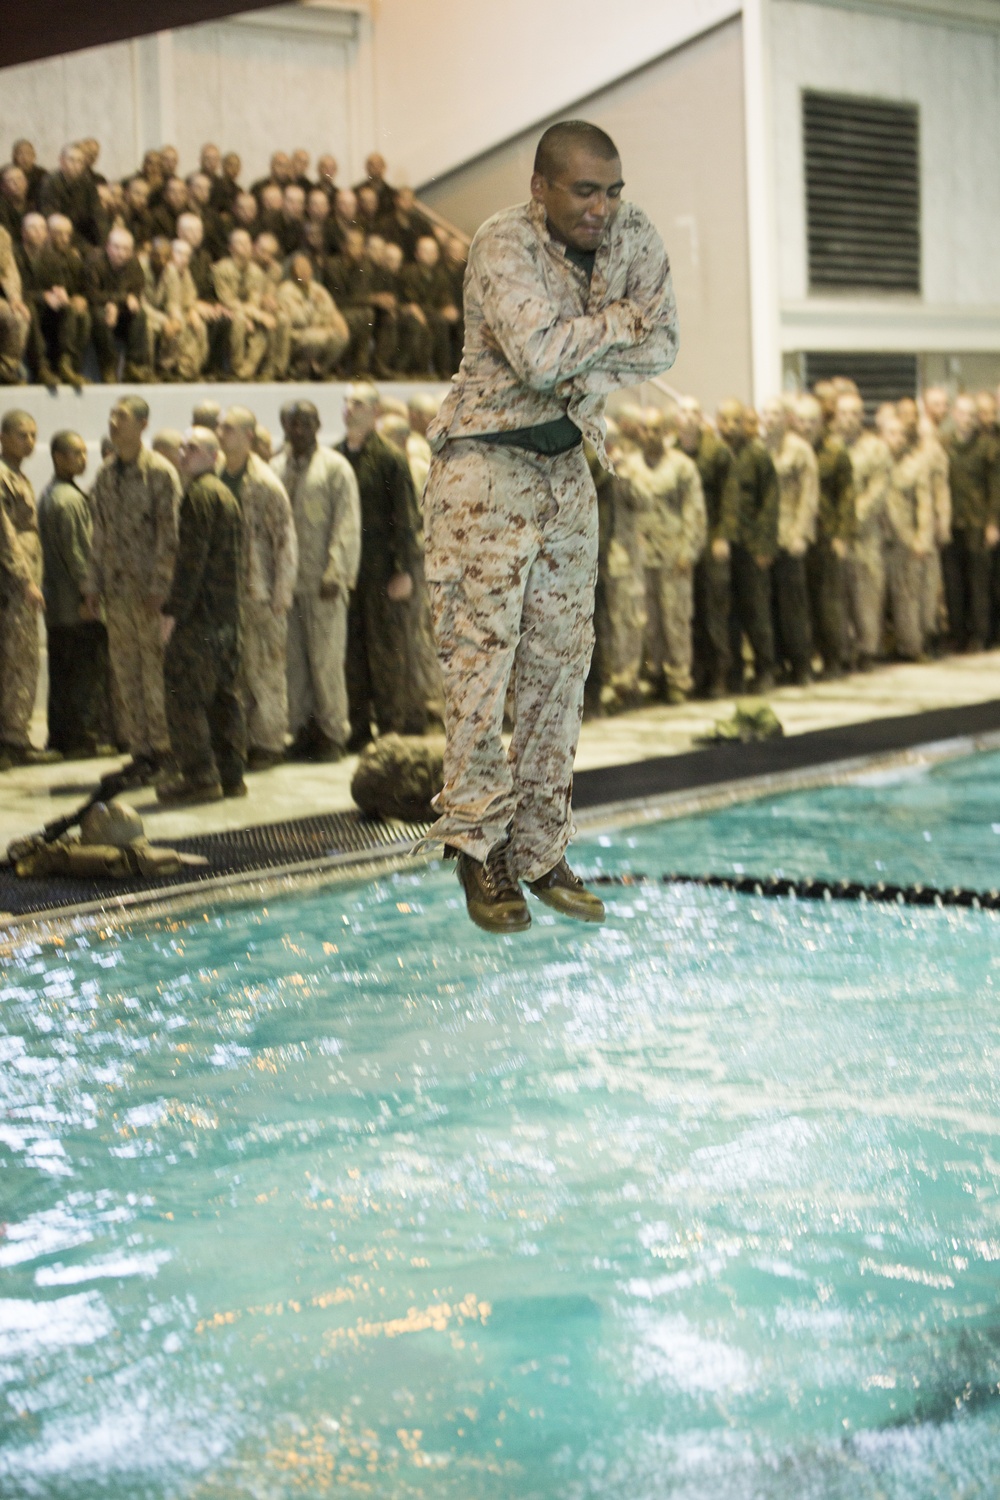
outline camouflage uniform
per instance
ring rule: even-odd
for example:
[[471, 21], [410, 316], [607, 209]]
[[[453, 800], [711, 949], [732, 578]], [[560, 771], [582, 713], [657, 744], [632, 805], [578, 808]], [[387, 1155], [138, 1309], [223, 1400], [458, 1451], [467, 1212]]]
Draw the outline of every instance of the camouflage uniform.
[[[591, 276], [548, 232], [544, 207], [534, 202], [504, 211], [480, 227], [470, 252], [465, 292], [466, 343], [462, 367], [428, 435], [435, 452], [425, 498], [426, 564], [435, 632], [446, 688], [445, 787], [435, 802], [440, 815], [433, 834], [480, 860], [511, 830], [513, 866], [524, 879], [538, 878], [558, 864], [571, 835], [572, 769], [582, 712], [583, 689], [592, 647], [598, 530], [594, 488], [581, 446], [545, 453], [495, 439], [527, 430], [573, 424], [591, 444], [605, 466], [603, 410], [606, 394], [668, 369], [677, 348], [676, 314], [666, 255], [656, 231], [639, 208], [624, 203], [595, 255]], [[509, 757], [500, 742], [505, 696], [514, 672], [516, 726]]]
[[594, 618], [595, 636], [594, 659], [587, 690], [595, 678], [599, 687], [611, 689], [621, 707], [637, 703], [647, 621], [645, 569], [641, 525], [646, 499], [620, 472], [616, 476], [601, 468], [593, 451], [588, 449], [588, 460], [597, 493], [599, 542], [597, 587]]
[[988, 639], [990, 556], [985, 540], [985, 529], [988, 524], [1000, 525], [1000, 466], [994, 441], [986, 432], [978, 431], [963, 443], [953, 434], [947, 442], [951, 507], [951, 538], [943, 557], [951, 641], [957, 649], [981, 650]]
[[180, 510], [178, 540], [172, 588], [162, 611], [177, 622], [165, 651], [164, 674], [171, 746], [183, 776], [191, 783], [205, 785], [220, 781], [225, 792], [241, 784], [246, 761], [245, 725], [239, 695], [240, 617], [242, 520], [237, 500], [216, 475], [208, 472], [193, 480], [185, 492]]
[[832, 545], [834, 539], [849, 544], [853, 541], [856, 529], [853, 477], [850, 458], [843, 443], [832, 434], [825, 434], [816, 445], [820, 490], [816, 540], [807, 554], [807, 571], [812, 609], [814, 641], [827, 672], [837, 674], [843, 671], [846, 651], [844, 566]]
[[231, 478], [224, 470], [220, 477], [238, 498], [243, 524], [242, 557], [243, 568], [241, 668], [241, 690], [250, 748], [282, 755], [288, 728], [287, 653], [287, 619], [292, 603], [298, 566], [298, 546], [289, 498], [276, 473], [255, 454], [251, 454], [241, 477]]
[[91, 551], [93, 524], [89, 499], [75, 482], [54, 478], [39, 497], [38, 516], [44, 563], [44, 586], [48, 660], [48, 747], [68, 756], [92, 753], [98, 743], [108, 738], [108, 660], [106, 627], [102, 621], [80, 618]]
[[733, 459], [729, 449], [709, 427], [701, 431], [696, 451], [690, 454], [698, 468], [707, 515], [707, 546], [694, 571], [694, 613], [693, 628], [694, 668], [697, 691], [721, 690], [725, 685], [730, 663], [731, 559], [712, 556], [711, 543], [723, 539], [731, 546], [737, 538], [739, 494], [733, 474]]
[[329, 293], [319, 282], [313, 281], [306, 292], [295, 280], [282, 281], [278, 294], [278, 305], [290, 331], [290, 350], [289, 373], [293, 379], [329, 376], [346, 348], [350, 337], [348, 326]]
[[630, 454], [620, 463], [619, 472], [646, 501], [640, 522], [645, 572], [647, 616], [646, 657], [649, 670], [655, 680], [662, 675], [668, 687], [687, 694], [691, 688], [693, 588], [693, 567], [705, 546], [707, 523], [701, 482], [695, 463], [679, 449], [668, 448], [654, 469], [649, 467], [641, 453]]
[[926, 461], [918, 447], [913, 446], [893, 463], [886, 505], [886, 520], [889, 539], [886, 558], [889, 599], [898, 655], [907, 659], [918, 659], [923, 649], [921, 602], [923, 579], [923, 559], [917, 555], [917, 550], [925, 552], [932, 546], [934, 530], [932, 493]]
[[949, 460], [945, 448], [936, 436], [928, 433], [922, 440], [921, 447], [928, 465], [934, 511], [934, 545], [924, 565], [924, 581], [922, 595], [922, 621], [925, 638], [929, 640], [940, 637], [945, 627], [946, 603], [943, 570], [944, 554], [952, 539], [952, 505], [949, 478]]
[[265, 288], [265, 278], [262, 269], [252, 261], [243, 268], [229, 256], [213, 265], [213, 277], [217, 299], [229, 314], [230, 365], [233, 378], [239, 381], [253, 380], [266, 359], [272, 358], [276, 335], [253, 320], [250, 314], [261, 310], [261, 301]]
[[[360, 512], [357, 483], [351, 467], [340, 454], [318, 444], [306, 458], [298, 459], [286, 448], [271, 464], [290, 497], [298, 548], [298, 565], [292, 607], [288, 617], [287, 668], [290, 730], [296, 735], [312, 717], [327, 741], [344, 748], [350, 730], [345, 674], [348, 598], [357, 578], [360, 553]], [[336, 585], [336, 597], [320, 597], [322, 584]]]
[[885, 563], [886, 529], [885, 513], [892, 468], [892, 456], [885, 442], [873, 432], [864, 432], [848, 449], [855, 493], [856, 533], [850, 545], [845, 568], [848, 611], [847, 616], [853, 656], [871, 660], [881, 653], [886, 593], [886, 572]]
[[42, 587], [42, 554], [34, 492], [30, 482], [0, 459], [0, 742], [24, 749], [30, 744], [29, 728], [35, 700], [39, 667], [39, 612], [25, 594], [30, 586]]
[[7, 230], [0, 226], [0, 384], [16, 383], [20, 377], [20, 368], [31, 326], [30, 320], [14, 308], [13, 304], [22, 300], [22, 281], [15, 257], [11, 236]]
[[812, 642], [805, 560], [807, 549], [815, 540], [819, 493], [818, 465], [812, 447], [797, 433], [786, 430], [780, 446], [772, 455], [779, 482], [778, 549], [773, 569], [774, 609], [778, 656], [789, 664], [795, 680], [805, 681], [811, 668]]
[[[157, 280], [148, 265], [144, 267], [146, 282], [144, 304], [157, 371], [183, 381], [197, 380], [207, 362], [209, 345], [207, 329], [199, 316], [193, 322], [190, 315], [195, 310], [198, 299], [196, 287], [189, 267], [182, 272], [172, 263], [167, 263]], [[179, 331], [169, 334], [164, 331], [168, 321], [180, 324]]]
[[758, 439], [749, 439], [733, 456], [733, 479], [738, 495], [736, 528], [737, 534], [731, 550], [732, 610], [730, 625], [731, 671], [735, 676], [734, 687], [739, 690], [743, 678], [742, 636], [745, 632], [753, 651], [755, 675], [759, 678], [769, 678], [776, 669], [771, 596], [771, 564], [777, 551], [780, 490], [776, 471], [769, 452]]
[[136, 462], [127, 464], [112, 456], [98, 470], [91, 497], [94, 514], [93, 545], [85, 591], [104, 599], [115, 713], [119, 737], [133, 754], [166, 754], [170, 748], [163, 696], [163, 649], [160, 636], [159, 605], [169, 592], [177, 545], [177, 518], [181, 492], [176, 470], [158, 454], [142, 449]]

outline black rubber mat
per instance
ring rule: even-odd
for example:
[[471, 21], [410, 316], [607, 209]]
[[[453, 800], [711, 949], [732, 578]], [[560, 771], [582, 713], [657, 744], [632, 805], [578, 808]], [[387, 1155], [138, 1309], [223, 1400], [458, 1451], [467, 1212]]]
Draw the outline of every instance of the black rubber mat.
[[[8, 865], [0, 866], [0, 913], [23, 916], [144, 891], [158, 890], [226, 876], [267, 871], [339, 855], [372, 853], [377, 857], [380, 851], [400, 840], [400, 827], [374, 821], [353, 810], [231, 831], [158, 841], [182, 852], [200, 855], [208, 859], [207, 867], [186, 869], [174, 877], [89, 880], [45, 876], [35, 879], [19, 879]], [[416, 842], [424, 828], [420, 826], [405, 829]]]
[[708, 787], [715, 784], [779, 773], [868, 756], [894, 753], [922, 744], [1000, 731], [1000, 699], [985, 703], [863, 722], [751, 744], [727, 742], [681, 754], [652, 758], [631, 764], [580, 771], [574, 777], [574, 806], [581, 809]]
[[[581, 771], [574, 780], [574, 805], [581, 809], [663, 795], [868, 756], [898, 752], [917, 745], [1000, 731], [1000, 699], [984, 703], [855, 724], [754, 744], [725, 743], [678, 755], [659, 757], [620, 766]], [[6, 866], [0, 866], [0, 913], [21, 917], [136, 893], [186, 885], [202, 880], [276, 869], [339, 855], [378, 853], [401, 839], [399, 825], [384, 825], [353, 810], [164, 842], [184, 852], [202, 855], [210, 861], [206, 867], [166, 878], [97, 881], [51, 877], [21, 880]], [[426, 825], [410, 825], [405, 832], [416, 842], [426, 830]]]

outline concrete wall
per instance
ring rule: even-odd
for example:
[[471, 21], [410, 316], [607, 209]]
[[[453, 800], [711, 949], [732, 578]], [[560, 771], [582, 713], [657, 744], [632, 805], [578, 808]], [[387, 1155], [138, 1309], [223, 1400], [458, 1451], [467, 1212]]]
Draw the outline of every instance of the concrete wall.
[[[681, 345], [677, 363], [666, 378], [678, 389], [695, 393], [712, 407], [727, 394], [750, 395], [750, 343], [741, 37], [739, 21], [733, 21], [574, 105], [573, 110], [607, 129], [621, 149], [627, 196], [642, 205], [656, 222], [671, 256], [680, 319]], [[534, 147], [546, 120], [470, 164], [421, 187], [423, 198], [470, 234], [490, 213], [527, 197]]]

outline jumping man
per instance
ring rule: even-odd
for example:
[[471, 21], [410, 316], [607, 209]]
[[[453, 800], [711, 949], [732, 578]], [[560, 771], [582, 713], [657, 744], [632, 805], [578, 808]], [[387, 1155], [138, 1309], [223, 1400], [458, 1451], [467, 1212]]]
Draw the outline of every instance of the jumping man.
[[[491, 932], [523, 931], [531, 922], [519, 881], [550, 906], [582, 921], [602, 921], [605, 909], [566, 864], [573, 769], [592, 645], [597, 549], [597, 503], [582, 443], [585, 437], [605, 465], [603, 409], [607, 392], [642, 382], [670, 367], [677, 352], [676, 312], [668, 261], [660, 237], [642, 210], [623, 201], [620, 157], [611, 138], [591, 123], [570, 120], [548, 128], [538, 144], [529, 203], [503, 211], [486, 222], [474, 238], [465, 279], [465, 346], [462, 366], [428, 437], [435, 452], [425, 494], [426, 573], [446, 696], [445, 782], [432, 835], [454, 850], [471, 920]], [[505, 697], [513, 674], [516, 727], [508, 755], [501, 742]]]

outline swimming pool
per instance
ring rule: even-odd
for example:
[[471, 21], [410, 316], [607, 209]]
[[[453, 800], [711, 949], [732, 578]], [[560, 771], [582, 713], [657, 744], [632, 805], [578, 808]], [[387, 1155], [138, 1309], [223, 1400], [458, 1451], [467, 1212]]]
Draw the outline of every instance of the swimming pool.
[[[314, 1495], [725, 1500], [917, 1500], [994, 1495], [1000, 1465], [999, 928], [994, 914], [768, 901], [689, 887], [611, 888], [605, 928], [574, 926], [534, 904], [530, 934], [492, 939], [467, 923], [452, 868], [440, 867], [254, 907], [210, 911], [18, 949], [0, 989], [3, 1121], [0, 1493], [51, 1500], [273, 1500]], [[999, 755], [986, 755], [579, 842], [581, 870], [732, 870], [1000, 885]]]

